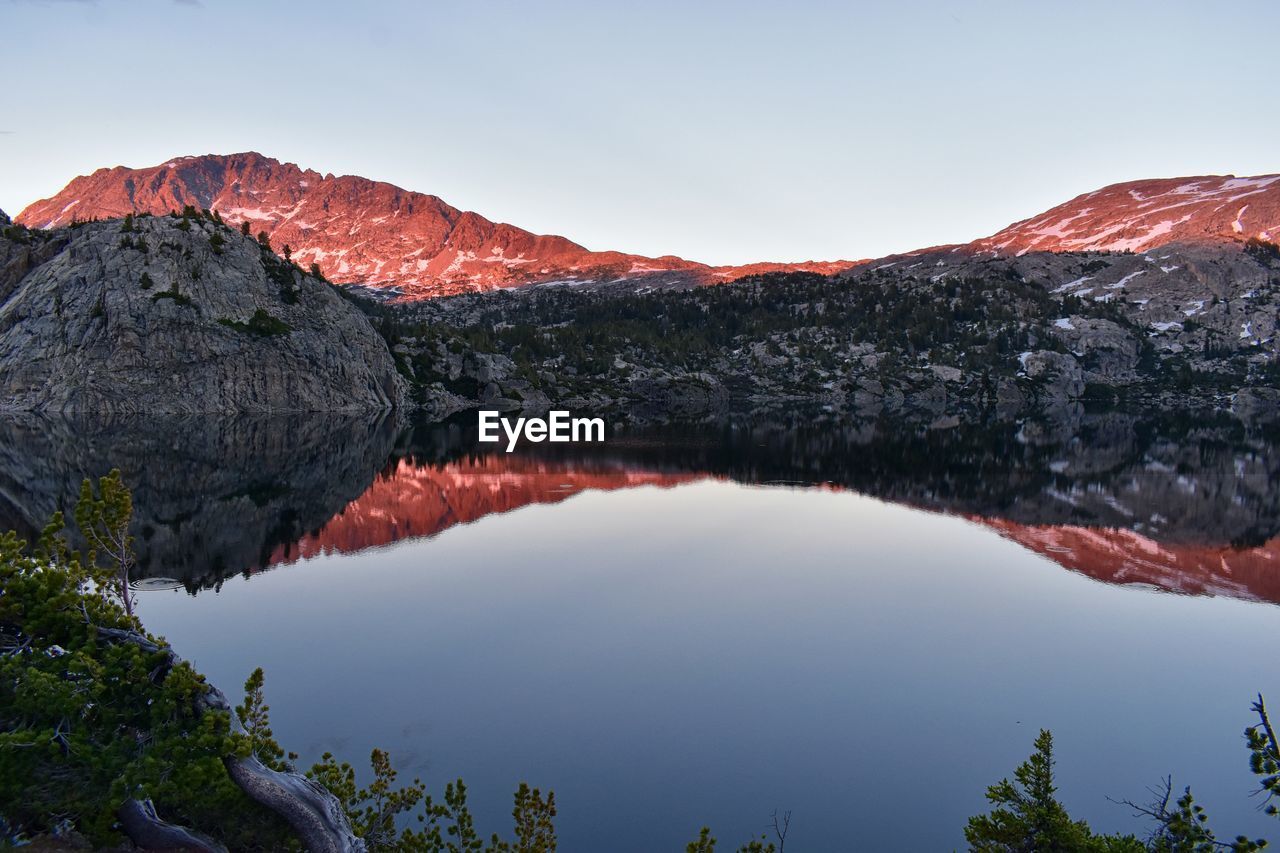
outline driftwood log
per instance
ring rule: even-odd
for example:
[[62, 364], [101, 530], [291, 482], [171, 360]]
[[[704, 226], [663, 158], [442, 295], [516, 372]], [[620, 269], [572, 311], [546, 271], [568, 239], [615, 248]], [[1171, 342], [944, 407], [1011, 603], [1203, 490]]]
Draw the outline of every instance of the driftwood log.
[[[366, 853], [366, 844], [354, 832], [340, 803], [327, 789], [296, 771], [278, 771], [267, 767], [255, 756], [243, 757], [232, 755], [223, 759], [230, 778], [253, 800], [274, 812], [290, 824], [307, 850], [313, 853]], [[130, 798], [117, 812], [123, 831], [142, 850], [225, 851], [225, 847], [199, 833], [162, 821], [149, 801]], [[151, 654], [162, 654], [164, 658], [162, 665], [151, 677], [159, 681], [183, 660], [169, 647], [160, 645], [137, 631], [96, 627], [98, 636], [107, 641], [133, 644]], [[230, 718], [232, 731], [243, 732], [243, 726], [223, 693], [211, 684], [199, 703], [200, 712], [226, 712]]]
[[[323, 786], [295, 771], [279, 771], [266, 767], [255, 755], [246, 757], [228, 756], [223, 759], [229, 776], [250, 798], [284, 818], [293, 828], [307, 850], [313, 853], [365, 853], [366, 845], [353, 831], [345, 812], [337, 798]], [[204, 700], [210, 709], [226, 711], [230, 716], [233, 731], [243, 731], [240, 721], [222, 692], [211, 686]]]
[[151, 801], [129, 798], [117, 811], [116, 815], [124, 832], [137, 847], [143, 850], [159, 850], [190, 851], [194, 853], [228, 853], [225, 846], [202, 834], [164, 821], [159, 818]]

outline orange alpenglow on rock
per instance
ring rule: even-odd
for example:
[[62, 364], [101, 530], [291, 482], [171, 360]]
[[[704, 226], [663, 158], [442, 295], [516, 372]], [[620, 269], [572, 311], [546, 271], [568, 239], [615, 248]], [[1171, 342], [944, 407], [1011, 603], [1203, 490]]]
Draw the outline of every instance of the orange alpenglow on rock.
[[250, 233], [266, 232], [273, 247], [291, 246], [293, 260], [305, 268], [315, 263], [331, 281], [388, 289], [405, 298], [421, 298], [549, 282], [568, 284], [620, 280], [690, 285], [723, 282], [755, 272], [803, 270], [831, 273], [854, 266], [850, 261], [715, 267], [673, 256], [653, 258], [611, 251], [592, 251], [561, 236], [537, 234], [452, 207], [438, 197], [359, 177], [326, 175], [252, 153], [183, 157], [149, 168], [108, 167], [75, 179], [53, 198], [33, 203], [18, 216], [20, 223], [32, 228], [51, 228], [94, 218], [116, 218], [135, 211], [162, 215], [189, 206], [216, 211], [230, 224], [249, 223]]
[[966, 248], [978, 252], [988, 251], [1004, 256], [1024, 254], [1031, 251], [1072, 252], [1084, 251], [1141, 252], [1172, 243], [1208, 243], [1239, 242], [1252, 237], [1272, 241], [1280, 236], [1280, 175], [1237, 177], [1229, 175], [1143, 180], [1111, 185], [1083, 195], [1036, 216], [1014, 224], [992, 236], [969, 244]]

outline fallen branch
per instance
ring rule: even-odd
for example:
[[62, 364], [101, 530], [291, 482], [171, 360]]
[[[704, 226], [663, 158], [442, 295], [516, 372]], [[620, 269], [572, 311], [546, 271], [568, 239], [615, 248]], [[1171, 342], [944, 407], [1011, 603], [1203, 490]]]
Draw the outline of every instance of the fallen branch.
[[162, 850], [191, 851], [195, 853], [227, 853], [226, 847], [202, 834], [164, 821], [158, 817], [153, 804], [149, 799], [141, 800], [131, 797], [124, 802], [117, 811], [116, 815], [126, 836], [141, 850]]
[[293, 828], [307, 849], [316, 853], [364, 853], [366, 846], [363, 840], [355, 835], [345, 813], [336, 799], [326, 788], [297, 772], [283, 772], [270, 769], [254, 756], [244, 758], [232, 757], [224, 760], [231, 778], [249, 797], [284, 818]]
[[[250, 798], [274, 812], [290, 824], [308, 851], [315, 853], [366, 853], [366, 843], [355, 834], [341, 804], [333, 794], [321, 785], [299, 773], [274, 770], [265, 766], [255, 755], [246, 757], [228, 756], [223, 759], [229, 776]], [[233, 731], [243, 732], [243, 728], [236, 714], [223, 693], [211, 685], [202, 700], [208, 709], [227, 712]]]

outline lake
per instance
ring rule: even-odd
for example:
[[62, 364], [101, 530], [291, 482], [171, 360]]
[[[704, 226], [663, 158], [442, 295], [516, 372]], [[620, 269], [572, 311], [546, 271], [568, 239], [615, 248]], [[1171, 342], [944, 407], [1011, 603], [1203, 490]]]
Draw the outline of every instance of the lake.
[[604, 445], [524, 445], [512, 455], [475, 443], [472, 423], [415, 424], [336, 418], [122, 421], [90, 424], [31, 419], [0, 424], [0, 524], [26, 531], [73, 498], [80, 479], [119, 465], [135, 493], [141, 619], [233, 697], [254, 666], [264, 667], [275, 736], [308, 763], [329, 750], [363, 768], [371, 747], [388, 748], [403, 776], [422, 775], [434, 793], [458, 775], [466, 779], [482, 831], [508, 830], [511, 794], [521, 780], [556, 791], [561, 850], [678, 851], [706, 823], [727, 848], [767, 829], [773, 810], [793, 812], [788, 850], [946, 850], [962, 847], [965, 818], [986, 809], [984, 787], [1012, 773], [1042, 726], [1056, 734], [1060, 795], [1073, 815], [1101, 830], [1146, 830], [1116, 799], [1144, 800], [1166, 774], [1195, 791], [1221, 835], [1280, 835], [1260, 811], [1241, 736], [1256, 692], [1280, 694], [1280, 675], [1265, 649], [1280, 623], [1280, 463], [1274, 435], [1235, 423], [1069, 412], [1056, 419], [971, 425], [743, 417], [718, 423], [618, 429]]

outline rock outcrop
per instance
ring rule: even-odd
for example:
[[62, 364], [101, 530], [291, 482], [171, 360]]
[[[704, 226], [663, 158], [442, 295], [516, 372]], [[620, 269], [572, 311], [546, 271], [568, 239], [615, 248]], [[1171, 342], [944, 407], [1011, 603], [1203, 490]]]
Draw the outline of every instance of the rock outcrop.
[[354, 412], [396, 408], [403, 403], [404, 386], [387, 345], [363, 313], [326, 282], [308, 275], [227, 225], [202, 217], [144, 217], [89, 223], [45, 234], [12, 226], [0, 244], [0, 410], [133, 413], [275, 412], [296, 411]]
[[985, 257], [947, 250], [915, 253], [825, 279], [813, 274], [769, 274], [714, 288], [642, 293], [582, 289], [532, 288], [451, 297], [389, 306], [399, 321], [395, 353], [423, 408], [440, 417], [471, 407], [627, 412], [650, 420], [677, 419], [733, 409], [787, 408], [805, 402], [844, 411], [968, 416], [994, 410], [1004, 415], [1081, 401], [1163, 409], [1236, 410], [1253, 420], [1280, 417], [1280, 398], [1264, 392], [1280, 378], [1280, 253], [1261, 245], [1175, 244], [1147, 253], [1030, 253], [1017, 257]]

